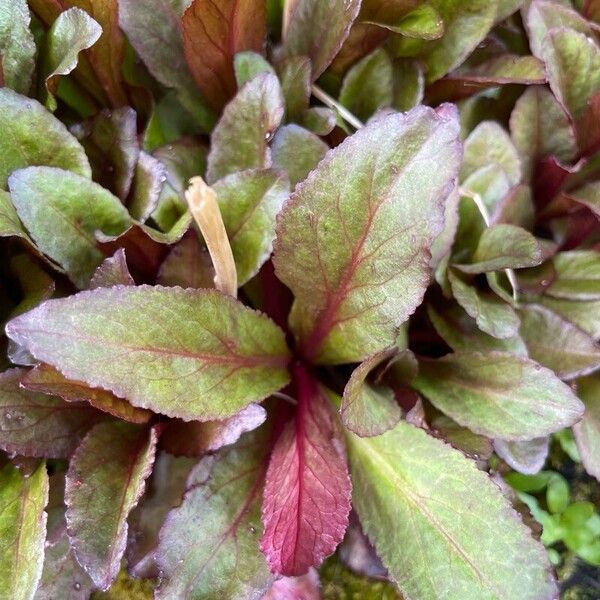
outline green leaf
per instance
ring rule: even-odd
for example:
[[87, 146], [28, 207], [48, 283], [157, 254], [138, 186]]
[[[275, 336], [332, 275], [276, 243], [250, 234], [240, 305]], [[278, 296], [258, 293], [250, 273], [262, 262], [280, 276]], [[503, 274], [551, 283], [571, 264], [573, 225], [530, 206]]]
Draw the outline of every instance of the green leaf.
[[119, 0], [119, 25], [126, 34], [130, 42], [152, 75], [163, 85], [177, 90], [180, 101], [189, 112], [206, 131], [210, 131], [215, 117], [200, 95], [186, 62], [184, 55], [181, 18], [190, 0], [147, 0], [142, 5], [136, 0]]
[[535, 600], [555, 598], [557, 591], [543, 547], [532, 539], [530, 533], [498, 488], [473, 462], [425, 432], [401, 421], [393, 430], [374, 438], [360, 438], [352, 434], [346, 435], [354, 490], [353, 503], [365, 531], [401, 592], [410, 598], [439, 598], [441, 593], [447, 600], [516, 598]]
[[507, 175], [511, 186], [519, 183], [521, 179], [521, 165], [518, 153], [505, 129], [495, 122], [491, 121], [484, 121], [473, 130], [465, 141], [463, 163], [461, 169], [461, 180], [464, 180], [482, 167], [495, 164], [501, 166]]
[[41, 576], [44, 558], [44, 545], [47, 516], [44, 511], [48, 498], [48, 479], [45, 463], [42, 462], [29, 477], [24, 476], [12, 465], [6, 465], [0, 472], [0, 588], [4, 597], [11, 600], [33, 600], [37, 586]]
[[573, 426], [573, 431], [583, 466], [588, 473], [600, 481], [600, 373], [577, 380], [577, 392], [585, 406], [585, 412], [581, 421]]
[[560, 104], [552, 93], [545, 86], [529, 86], [517, 101], [510, 117], [510, 126], [511, 136], [520, 156], [525, 180], [530, 181], [534, 174], [537, 161], [548, 156], [554, 156], [562, 162], [567, 163], [573, 159], [577, 152], [575, 133], [572, 125]]
[[72, 8], [60, 13], [48, 32], [43, 57], [44, 61], [45, 83], [47, 94], [46, 105], [53, 113], [57, 107], [55, 96], [58, 86], [60, 76], [66, 75], [73, 71], [77, 65], [79, 53], [91, 47], [99, 39], [102, 32], [101, 26], [84, 11], [78, 8]]
[[517, 335], [508, 338], [498, 339], [483, 332], [476, 324], [475, 320], [470, 317], [460, 306], [455, 303], [444, 302], [444, 306], [428, 305], [428, 315], [436, 331], [452, 349], [456, 351], [471, 350], [483, 352], [492, 351], [504, 351], [519, 355], [527, 356], [527, 349], [521, 338]]
[[457, 424], [457, 423], [445, 415], [440, 414], [431, 420], [430, 424], [432, 430], [455, 448], [459, 450], [468, 457], [477, 460], [489, 460], [493, 453], [493, 448], [492, 441], [486, 437], [475, 434], [470, 430]]
[[524, 21], [527, 31], [529, 44], [533, 54], [539, 58], [544, 59], [544, 44], [550, 31], [558, 28], [565, 27], [588, 35], [592, 34], [590, 23], [570, 6], [571, 2], [535, 0], [524, 10]]
[[65, 494], [67, 531], [75, 556], [86, 572], [100, 589], [106, 590], [117, 576], [127, 539], [127, 517], [144, 492], [145, 480], [151, 473], [157, 439], [157, 430], [122, 422], [111, 421], [96, 425], [86, 436], [71, 459], [65, 482]]
[[282, 93], [285, 100], [286, 114], [286, 122], [300, 122], [303, 114], [308, 108], [311, 94], [311, 63], [307, 56], [293, 56], [281, 61], [277, 66], [278, 73], [281, 84]]
[[494, 451], [513, 469], [524, 474], [534, 474], [540, 471], [543, 467], [547, 459], [549, 448], [549, 437], [543, 437], [525, 441], [516, 441], [494, 440]]
[[38, 264], [29, 254], [17, 254], [12, 257], [10, 261], [10, 269], [18, 281], [22, 296], [20, 302], [11, 312], [11, 318], [31, 309], [52, 296], [55, 290], [55, 285], [54, 281]]
[[20, 95], [7, 88], [0, 88], [0, 130], [3, 134], [0, 144], [0, 187], [5, 188], [9, 176], [14, 170], [32, 165], [48, 165], [72, 171], [84, 177], [91, 178], [90, 165], [81, 145], [69, 132], [65, 126], [35, 100]]
[[238, 283], [240, 287], [255, 275], [271, 255], [275, 232], [275, 219], [289, 195], [289, 182], [284, 172], [271, 169], [249, 170], [227, 176], [213, 185], [231, 246], [237, 270]]
[[600, 262], [598, 253], [591, 250], [574, 250], [557, 253], [554, 257], [553, 263], [556, 274], [556, 278], [548, 288], [544, 292], [552, 297], [578, 300], [600, 300]]
[[510, 441], [528, 440], [546, 435], [572, 425], [580, 419], [583, 413], [583, 406], [573, 393], [570, 387], [559, 380], [549, 369], [542, 367], [530, 359], [502, 352], [479, 353], [466, 351], [447, 355], [437, 360], [424, 359], [419, 362], [419, 374], [413, 383], [414, 387], [424, 395], [440, 410], [462, 425], [477, 433]]
[[278, 236], [274, 259], [277, 275], [293, 292], [296, 298], [290, 321], [306, 357], [321, 363], [357, 362], [393, 344], [399, 327], [417, 307], [429, 282], [430, 248], [443, 223], [444, 203], [456, 178], [460, 152], [456, 113], [445, 104], [436, 111], [421, 106], [404, 115], [394, 114], [375, 120], [331, 151], [296, 189], [278, 219]]
[[376, 24], [386, 28], [393, 32], [398, 33], [410, 38], [429, 40], [434, 40], [442, 37], [444, 30], [444, 22], [435, 7], [427, 3], [418, 6], [403, 17], [397, 24], [381, 22], [377, 22]]
[[337, 124], [337, 117], [335, 111], [325, 106], [312, 106], [303, 113], [301, 121], [302, 125], [314, 133], [320, 136], [325, 136], [331, 133]]
[[392, 347], [371, 356], [361, 363], [353, 372], [344, 389], [343, 399], [340, 413], [343, 424], [351, 431], [361, 436], [371, 436], [378, 435], [394, 427], [401, 418], [402, 412], [400, 407], [395, 398], [393, 391], [385, 386], [367, 382], [368, 375], [378, 367], [389, 361], [393, 362], [397, 349]]
[[33, 35], [29, 27], [31, 19], [26, 0], [5, 0], [0, 8], [0, 71], [2, 75], [3, 84], [19, 93], [26, 94], [31, 86], [35, 62], [36, 48]]
[[97, 266], [103, 261], [103, 255], [98, 248], [95, 236], [98, 232], [111, 236], [119, 236], [130, 226], [130, 217], [120, 201], [108, 191], [88, 179], [61, 169], [46, 167], [29, 167], [15, 172], [10, 176], [9, 185], [13, 202], [20, 218], [41, 251], [65, 269], [74, 283], [81, 288], [86, 287]]
[[556, 473], [549, 479], [547, 487], [546, 494], [547, 505], [551, 513], [561, 513], [566, 509], [569, 503], [569, 487], [567, 482], [562, 476]]
[[339, 102], [352, 113], [360, 119], [366, 121], [380, 109], [391, 105], [393, 100], [393, 69], [392, 62], [385, 50], [379, 48], [352, 66], [345, 76], [339, 96]]
[[89, 428], [101, 418], [101, 414], [86, 403], [68, 403], [59, 398], [41, 393], [27, 390], [20, 386], [21, 381], [27, 373], [26, 369], [14, 368], [0, 373], [0, 448], [5, 451], [31, 457], [64, 458], [69, 457]]
[[310, 172], [314, 169], [329, 150], [329, 146], [313, 133], [295, 124], [290, 124], [280, 128], [275, 135], [271, 146], [273, 166], [283, 170], [287, 173], [293, 187], [306, 178]]
[[519, 314], [521, 321], [520, 334], [526, 344], [531, 358], [552, 370], [564, 381], [588, 374], [600, 367], [600, 348], [587, 334], [574, 325], [565, 320], [559, 315], [541, 306], [527, 305], [520, 309]]
[[600, 49], [593, 39], [582, 33], [569, 29], [552, 30], [545, 39], [542, 50], [543, 58], [545, 62], [550, 86], [559, 101], [575, 121], [585, 116], [589, 101], [600, 89]]
[[236, 54], [234, 58], [234, 68], [236, 81], [238, 88], [241, 87], [257, 75], [266, 72], [275, 74], [275, 70], [268, 61], [259, 54], [252, 51], [243, 51]]
[[325, 3], [320, 0], [298, 0], [295, 4], [285, 36], [283, 49], [286, 56], [309, 56], [312, 66], [312, 81], [316, 80], [330, 64], [340, 49], [348, 34], [351, 26], [359, 12], [361, 1], [357, 0], [331, 0]]
[[485, 229], [480, 238], [472, 260], [472, 264], [459, 264], [454, 266], [463, 272], [471, 274], [476, 274], [507, 269], [515, 269], [536, 266], [542, 262], [542, 251], [535, 237], [523, 228], [508, 224], [498, 224]]
[[421, 63], [415, 60], [407, 59], [396, 59], [393, 63], [393, 91], [392, 106], [396, 109], [403, 112], [409, 110], [422, 103], [424, 93], [425, 83], [423, 69]]
[[440, 39], [429, 43], [424, 58], [428, 82], [432, 82], [440, 78], [461, 64], [464, 60], [486, 36], [494, 23], [496, 12], [497, 0], [472, 0], [467, 3], [461, 0], [432, 0], [428, 3], [435, 8], [443, 21], [445, 29], [444, 34]]
[[33, 246], [34, 244], [21, 223], [18, 216], [11, 199], [10, 193], [0, 189], [0, 237], [18, 237], [24, 240]]
[[84, 292], [64, 299], [48, 301], [36, 309], [10, 322], [7, 326], [8, 335], [26, 347], [39, 359], [59, 369], [66, 377], [110, 390], [137, 406], [186, 419], [208, 420], [231, 416], [253, 401], [259, 401], [284, 386], [288, 380], [286, 366], [289, 359], [283, 333], [266, 317], [215, 291], [141, 286], [120, 286]]
[[519, 324], [519, 319], [513, 308], [493, 293], [488, 291], [480, 291], [474, 286], [464, 281], [453, 269], [448, 269], [448, 276], [453, 296], [466, 312], [474, 319], [481, 330], [496, 338], [503, 339], [512, 337], [518, 332]]
[[159, 544], [155, 554], [158, 565], [164, 576], [155, 594], [157, 600], [185, 597], [215, 600], [226, 598], [245, 600], [260, 599], [273, 579], [266, 562], [258, 547], [261, 528], [260, 506], [265, 469], [264, 464], [267, 446], [263, 435], [253, 433], [244, 438], [244, 443], [223, 450], [214, 456], [207, 456], [193, 469], [188, 478], [187, 491], [181, 505], [170, 512], [161, 530]]
[[549, 297], [545, 296], [540, 296], [537, 300], [540, 304], [552, 310], [587, 333], [596, 341], [600, 339], [600, 300], [585, 302], [587, 301], [574, 301]]
[[128, 209], [132, 217], [142, 223], [146, 221], [155, 209], [159, 201], [160, 195], [167, 177], [167, 171], [165, 166], [157, 159], [141, 150], [135, 170], [132, 196], [128, 204]]
[[227, 175], [250, 168], [262, 168], [270, 166], [269, 151], [267, 143], [279, 125], [283, 116], [284, 108], [280, 85], [276, 76], [271, 73], [264, 73], [257, 76], [242, 87], [234, 98], [225, 108], [222, 115], [211, 136], [211, 148], [208, 156], [207, 179], [210, 184]]
[[123, 107], [110, 112], [102, 111], [95, 116], [92, 123], [92, 128], [89, 139], [95, 146], [94, 150], [87, 145], [88, 155], [92, 156], [100, 150], [100, 155], [95, 161], [92, 157], [92, 166], [94, 173], [93, 180], [109, 189], [124, 202], [129, 194], [140, 152], [137, 134], [136, 112], [131, 107]]

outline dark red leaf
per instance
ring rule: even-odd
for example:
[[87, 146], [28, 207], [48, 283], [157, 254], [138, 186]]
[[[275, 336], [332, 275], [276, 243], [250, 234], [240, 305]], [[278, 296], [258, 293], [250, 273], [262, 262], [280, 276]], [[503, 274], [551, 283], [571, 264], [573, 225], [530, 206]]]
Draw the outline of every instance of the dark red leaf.
[[244, 50], [262, 51], [266, 33], [266, 3], [252, 0], [194, 0], [183, 16], [183, 31], [185, 58], [198, 86], [209, 103], [216, 109], [220, 109], [235, 94], [236, 88], [233, 60], [235, 54]]
[[317, 566], [333, 552], [343, 537], [348, 524], [351, 488], [344, 451], [338, 436], [336, 417], [317, 383], [302, 366], [295, 366], [295, 382], [298, 405], [295, 418], [289, 422], [275, 445], [267, 472], [262, 511], [264, 531], [260, 546], [272, 571], [288, 576], [305, 574], [311, 566]]

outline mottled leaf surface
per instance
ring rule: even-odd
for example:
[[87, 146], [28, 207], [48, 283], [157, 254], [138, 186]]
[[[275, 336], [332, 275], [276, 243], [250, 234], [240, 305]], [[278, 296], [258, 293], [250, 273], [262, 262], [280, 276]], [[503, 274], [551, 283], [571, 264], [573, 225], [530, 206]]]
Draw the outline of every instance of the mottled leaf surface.
[[118, 573], [127, 538], [127, 517], [143, 493], [145, 481], [152, 469], [157, 438], [155, 430], [122, 422], [111, 421], [96, 425], [86, 436], [71, 459], [65, 482], [65, 494], [67, 531], [77, 560], [100, 589], [108, 589]]
[[289, 124], [280, 128], [274, 136], [271, 146], [273, 166], [286, 172], [293, 187], [305, 179], [325, 155], [330, 147], [320, 138], [310, 131], [295, 124]]
[[600, 367], [600, 348], [589, 335], [554, 312], [540, 306], [528, 305], [521, 308], [519, 312], [521, 323], [520, 334], [526, 344], [531, 358], [552, 370], [562, 379], [571, 379], [591, 373]]
[[521, 165], [519, 155], [510, 137], [504, 128], [494, 121], [484, 121], [473, 130], [465, 141], [464, 160], [461, 169], [461, 179], [465, 179], [483, 167], [494, 164], [502, 167], [511, 185], [519, 184], [521, 177]]
[[547, 459], [549, 448], [549, 437], [543, 437], [525, 441], [515, 441], [495, 440], [494, 445], [495, 452], [513, 469], [524, 474], [534, 474], [540, 471], [543, 467]]
[[519, 324], [519, 319], [514, 309], [502, 299], [492, 292], [486, 291], [480, 291], [474, 286], [463, 280], [459, 274], [449, 270], [448, 276], [454, 298], [475, 321], [482, 331], [496, 338], [503, 339], [512, 337], [518, 332]]
[[43, 566], [47, 516], [44, 511], [48, 498], [48, 479], [45, 463], [41, 463], [29, 477], [24, 476], [19, 470], [8, 463], [0, 472], [0, 587], [2, 596], [8, 600], [32, 600], [41, 576]]
[[550, 31], [544, 41], [542, 52], [546, 65], [550, 87], [558, 99], [575, 121], [583, 117], [588, 107], [588, 102], [594, 94], [600, 91], [600, 49], [592, 38], [569, 28]]
[[97, 422], [102, 415], [85, 403], [68, 403], [59, 398], [24, 389], [20, 385], [21, 380], [27, 373], [26, 369], [16, 368], [0, 373], [0, 447], [7, 452], [28, 456], [54, 458], [68, 458], [89, 428]]
[[456, 178], [460, 154], [456, 116], [453, 110], [443, 107], [437, 112], [422, 106], [404, 115], [396, 114], [377, 119], [330, 151], [303, 183], [298, 185], [278, 219], [278, 235], [274, 259], [277, 275], [294, 293], [296, 299], [290, 320], [305, 356], [318, 362], [337, 363], [358, 361], [393, 344], [397, 329], [419, 304], [429, 280], [430, 247], [443, 224], [444, 203]]
[[211, 148], [208, 156], [207, 179], [210, 184], [225, 176], [243, 170], [253, 168], [262, 168], [270, 166], [270, 154], [268, 142], [281, 122], [284, 110], [282, 93], [277, 77], [271, 73], [262, 73], [241, 87], [237, 94], [225, 108], [211, 136]]
[[266, 3], [252, 0], [193, 0], [183, 15], [182, 24], [185, 56], [191, 72], [200, 90], [213, 107], [218, 111], [236, 92], [236, 81], [234, 71], [234, 57], [236, 53], [246, 50], [262, 51], [266, 34]]
[[553, 263], [556, 277], [550, 286], [544, 292], [552, 297], [578, 300], [595, 300], [600, 299], [600, 253], [589, 250], [574, 250], [559, 253], [554, 256]]
[[275, 219], [289, 195], [289, 181], [284, 172], [272, 169], [250, 170], [230, 175], [218, 181], [213, 186], [230, 243], [237, 271], [238, 285], [241, 286], [256, 274], [271, 254], [275, 235]]
[[600, 376], [596, 374], [577, 380], [577, 386], [578, 394], [585, 405], [585, 412], [582, 420], [573, 427], [573, 431], [582, 462], [587, 472], [600, 481]]
[[181, 418], [206, 420], [228, 417], [253, 401], [259, 401], [286, 384], [288, 353], [282, 332], [266, 317], [215, 291], [141, 286], [120, 286], [94, 290], [59, 300], [48, 301], [36, 309], [10, 322], [7, 326], [8, 335], [29, 349], [36, 357], [60, 370], [69, 379], [85, 381], [89, 386], [109, 389], [118, 396], [126, 398], [134, 405]]
[[284, 51], [287, 56], [307, 56], [311, 59], [312, 67], [312, 79], [316, 80], [330, 64], [341, 47], [349, 32], [350, 27], [357, 16], [360, 8], [360, 0], [335, 0], [325, 3], [318, 0], [299, 0], [295, 5], [284, 39]]
[[514, 269], [537, 266], [542, 262], [542, 250], [535, 237], [523, 228], [508, 224], [498, 224], [485, 229], [480, 238], [472, 260], [472, 264], [466, 265], [455, 265], [463, 272], [473, 274], [508, 269]]
[[35, 100], [18, 94], [7, 88], [0, 88], [0, 129], [3, 133], [2, 150], [0, 154], [0, 187], [5, 189], [8, 177], [14, 170], [33, 165], [47, 165], [65, 169], [86, 177], [91, 177], [91, 169], [83, 148], [62, 123]]
[[130, 217], [120, 201], [108, 191], [88, 179], [63, 170], [50, 167], [30, 167], [13, 173], [8, 180], [12, 199], [19, 216], [40, 249], [50, 258], [54, 260], [66, 270], [73, 281], [80, 288], [86, 287], [96, 268], [102, 261], [103, 255], [98, 248], [95, 235], [99, 232], [111, 236], [116, 236], [124, 232], [130, 225]]
[[422, 430], [401, 421], [394, 429], [380, 436], [365, 439], [348, 433], [349, 457], [354, 488], [353, 502], [365, 531], [401, 592], [411, 598], [480, 599], [520, 598], [531, 600], [550, 600], [556, 597], [557, 591], [544, 548], [532, 538], [528, 529], [495, 484], [472, 461]]
[[207, 456], [193, 469], [188, 478], [186, 494], [181, 505], [170, 512], [161, 530], [159, 543], [155, 556], [164, 577], [156, 592], [157, 600], [185, 597], [213, 599], [258, 600], [270, 585], [272, 578], [265, 559], [258, 549], [261, 525], [260, 520], [260, 501], [264, 478], [264, 463], [266, 451], [264, 433], [259, 432], [245, 437], [240, 443], [213, 456]]
[[573, 393], [571, 388], [558, 379], [554, 373], [529, 359], [502, 352], [461, 352], [447, 355], [437, 360], [421, 360], [419, 364], [419, 374], [413, 383], [414, 387], [429, 399], [436, 407], [460, 424], [488, 437], [514, 441], [526, 440], [544, 436], [576, 423], [583, 415], [583, 406]]
[[344, 451], [332, 409], [319, 384], [300, 366], [296, 372], [296, 390], [298, 406], [295, 417], [286, 427], [278, 439], [271, 455], [265, 485], [262, 509], [263, 535], [260, 546], [273, 572], [289, 576], [304, 575], [312, 565], [316, 567], [333, 552], [343, 537], [348, 524], [351, 488]]
[[29, 27], [31, 19], [26, 0], [6, 0], [0, 8], [0, 68], [4, 85], [19, 93], [26, 94], [31, 86], [33, 72], [35, 64], [36, 49], [34, 39]]
[[428, 315], [434, 327], [438, 333], [451, 348], [456, 351], [466, 350], [487, 351], [505, 351], [520, 355], [527, 355], [527, 349], [522, 339], [517, 335], [502, 339], [496, 338], [482, 331], [477, 325], [475, 320], [466, 313], [459, 305], [446, 303], [445, 307], [429, 305], [427, 309]]
[[344, 390], [342, 406], [340, 411], [342, 420], [346, 428], [360, 436], [378, 435], [394, 427], [401, 418], [402, 412], [391, 389], [375, 383], [368, 382], [367, 378], [373, 370], [388, 361], [393, 361], [397, 350], [393, 348], [384, 350], [371, 356], [360, 364], [353, 372]]

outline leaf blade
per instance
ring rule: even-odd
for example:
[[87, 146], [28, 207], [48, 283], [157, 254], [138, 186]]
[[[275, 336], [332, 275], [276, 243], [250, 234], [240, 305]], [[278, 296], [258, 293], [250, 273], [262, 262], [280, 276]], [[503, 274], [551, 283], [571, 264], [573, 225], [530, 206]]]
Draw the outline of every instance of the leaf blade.
[[[294, 292], [296, 299], [291, 318], [292, 327], [301, 344], [301, 350], [309, 360], [331, 363], [355, 362], [394, 343], [396, 329], [418, 305], [428, 282], [431, 243], [442, 227], [443, 203], [455, 182], [459, 153], [457, 120], [453, 110], [441, 107], [438, 112], [422, 107], [405, 114], [382, 117], [358, 132], [330, 151], [303, 183], [299, 184], [278, 219], [278, 236], [275, 247], [274, 262], [278, 277]], [[435, 157], [435, 174], [424, 167]]]
[[[268, 318], [215, 291], [143, 286], [119, 286], [80, 293], [67, 299], [50, 301], [6, 325], [8, 336], [22, 341], [42, 360], [58, 369], [70, 379], [84, 381], [93, 387], [103, 387], [139, 407], [186, 419], [210, 420], [230, 416], [251, 402], [260, 400], [286, 384], [288, 355], [283, 334]], [[134, 362], [124, 365], [122, 353], [131, 353]], [[114, 311], [115, 301], [120, 305], [119, 311]], [[60, 344], [61, 338], [69, 343]]]

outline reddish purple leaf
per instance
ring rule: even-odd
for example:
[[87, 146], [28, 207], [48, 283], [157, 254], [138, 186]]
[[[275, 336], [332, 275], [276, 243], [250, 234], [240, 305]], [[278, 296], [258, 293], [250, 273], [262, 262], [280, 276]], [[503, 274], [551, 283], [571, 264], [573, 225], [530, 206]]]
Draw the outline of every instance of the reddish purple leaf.
[[20, 388], [20, 381], [27, 372], [25, 369], [15, 368], [0, 373], [0, 449], [10, 453], [17, 453], [24, 456], [54, 458], [68, 458], [89, 428], [102, 418], [102, 414], [85, 403], [68, 403], [59, 398]]
[[295, 373], [298, 406], [296, 416], [286, 427], [276, 443], [268, 468], [262, 510], [264, 532], [261, 542], [261, 549], [265, 555], [272, 571], [289, 576], [305, 574], [311, 566], [317, 566], [334, 551], [344, 535], [348, 524], [351, 488], [345, 455], [337, 429], [336, 417], [315, 381], [302, 366], [296, 366]]
[[190, 70], [197, 84], [204, 96], [215, 109], [220, 109], [235, 94], [236, 86], [233, 64], [235, 54], [244, 50], [262, 51], [265, 42], [266, 26], [265, 3], [252, 0], [194, 0], [184, 14], [182, 23], [185, 55]]
[[117, 285], [136, 285], [128, 269], [126, 259], [124, 248], [119, 248], [112, 257], [105, 259], [97, 268], [89, 284], [89, 289], [95, 289], [101, 287], [109, 287]]

